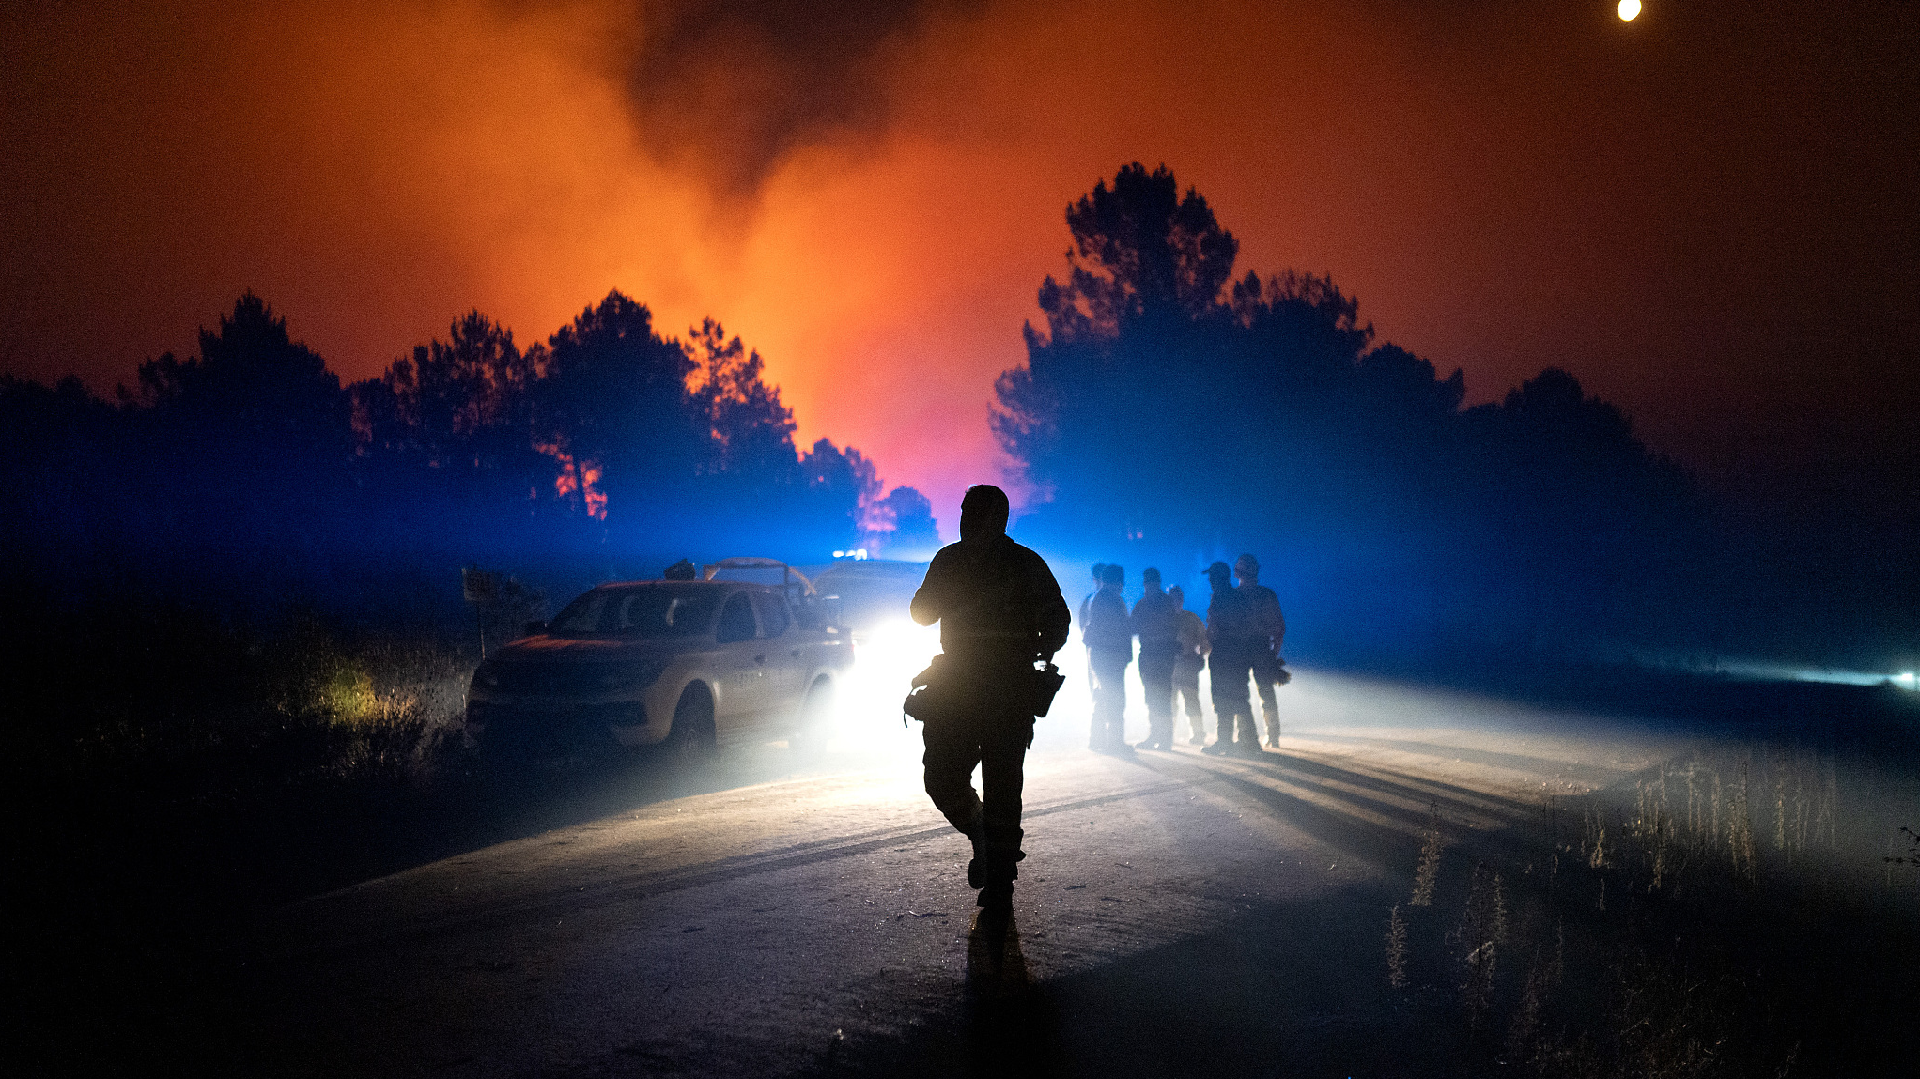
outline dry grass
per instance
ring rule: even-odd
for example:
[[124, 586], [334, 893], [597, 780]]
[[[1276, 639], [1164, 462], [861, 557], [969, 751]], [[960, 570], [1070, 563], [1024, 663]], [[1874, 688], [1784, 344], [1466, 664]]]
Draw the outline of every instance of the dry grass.
[[271, 704], [288, 725], [317, 727], [316, 749], [320, 756], [309, 764], [316, 772], [341, 778], [374, 777], [416, 781], [428, 779], [456, 747], [464, 721], [465, 695], [473, 660], [432, 640], [377, 637], [343, 641], [315, 632], [298, 636], [279, 658], [282, 673], [277, 680]]
[[1409, 903], [1412, 907], [1426, 907], [1432, 905], [1443, 850], [1442, 827], [1438, 803], [1434, 801], [1430, 807], [1429, 821], [1424, 833], [1416, 872], [1414, 888]]
[[1498, 950], [1506, 942], [1508, 915], [1501, 876], [1482, 863], [1474, 868], [1469, 892], [1460, 923], [1451, 936], [1464, 979], [1459, 983], [1460, 997], [1471, 1027], [1478, 1029], [1484, 1024], [1493, 1006]]
[[[1461, 857], [1443, 857], [1436, 811], [1418, 849], [1413, 906], [1435, 905], [1433, 915], [1390, 910], [1386, 945], [1389, 988], [1428, 1022], [1458, 1022], [1474, 1059], [1543, 1076], [1701, 1077], [1727, 1075], [1784, 1075], [1803, 1064], [1805, 1043], [1858, 1006], [1883, 1002], [1840, 955], [1858, 956], [1861, 917], [1888, 910], [1865, 867], [1880, 860], [1869, 822], [1896, 790], [1911, 800], [1914, 781], [1863, 770], [1851, 817], [1841, 812], [1840, 769], [1834, 755], [1794, 745], [1737, 749], [1665, 764], [1617, 793], [1588, 798], [1577, 839], [1561, 842], [1557, 800], [1542, 803], [1543, 828], [1513, 830], [1506, 846], [1462, 840]], [[1885, 855], [1888, 871], [1920, 868], [1920, 833], [1901, 827], [1909, 851]], [[1865, 997], [1807, 999], [1803, 977], [1859, 990]], [[1869, 1051], [1827, 1043], [1828, 1055]]]
[[419, 819], [456, 803], [465, 785], [461, 731], [465, 685], [474, 658], [434, 636], [362, 635], [294, 617], [265, 628], [240, 626], [181, 606], [130, 606], [49, 613], [4, 627], [21, 677], [12, 688], [4, 757], [15, 770], [14, 923], [32, 930], [10, 954], [42, 1020], [64, 1023], [93, 1014], [114, 1017], [84, 1039], [121, 1038], [119, 1024], [132, 1023], [133, 1040], [177, 1033], [166, 1009], [205, 1007], [210, 987], [244, 944], [249, 915], [260, 907], [391, 866]]
[[1396, 905], [1391, 909], [1386, 939], [1388, 978], [1389, 984], [1395, 991], [1405, 990], [1409, 983], [1407, 971], [1407, 925], [1400, 915], [1400, 907]]

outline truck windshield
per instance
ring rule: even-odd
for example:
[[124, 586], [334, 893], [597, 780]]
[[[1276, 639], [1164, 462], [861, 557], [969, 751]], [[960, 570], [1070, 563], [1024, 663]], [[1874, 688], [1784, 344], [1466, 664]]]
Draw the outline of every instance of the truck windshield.
[[609, 589], [597, 589], [576, 599], [553, 620], [549, 632], [560, 636], [653, 639], [698, 636], [709, 632], [722, 590], [703, 583], [662, 582]]

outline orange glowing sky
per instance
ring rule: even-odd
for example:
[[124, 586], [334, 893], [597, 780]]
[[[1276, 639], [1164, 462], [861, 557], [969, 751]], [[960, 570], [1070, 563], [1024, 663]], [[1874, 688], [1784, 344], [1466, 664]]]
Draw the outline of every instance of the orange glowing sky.
[[161, 350], [185, 352], [246, 287], [266, 297], [345, 380], [366, 378], [473, 307], [537, 341], [614, 287], [650, 304], [668, 333], [711, 314], [762, 352], [806, 438], [859, 445], [889, 481], [922, 487], [951, 534], [961, 488], [998, 473], [985, 416], [993, 375], [1023, 358], [1019, 331], [1043, 274], [1061, 271], [1065, 204], [1128, 161], [1170, 165], [1242, 240], [1241, 269], [1330, 271], [1387, 339], [1467, 375], [1471, 401], [1488, 400], [1550, 363], [1632, 411], [1648, 440], [1712, 475], [1856, 434], [1852, 460], [1911, 430], [1916, 366], [1920, 31], [1900, 2], [1832, 4], [1817, 18], [1779, 4], [1653, 4], [1630, 26], [1596, 2], [1101, 3], [864, 3], [819, 27], [767, 3], [400, 2], [378, 3], [20, 5], [0, 18], [20, 52], [4, 76], [1, 355], [5, 372], [46, 380], [77, 372], [102, 393]]

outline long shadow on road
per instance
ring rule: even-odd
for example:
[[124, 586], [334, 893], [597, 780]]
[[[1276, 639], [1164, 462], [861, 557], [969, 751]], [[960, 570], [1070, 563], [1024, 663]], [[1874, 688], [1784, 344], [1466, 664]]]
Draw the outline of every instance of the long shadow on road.
[[[1587, 815], [1620, 823], [1661, 769], [1630, 775], [1589, 796], [1535, 803], [1380, 768], [1345, 768], [1301, 756], [1272, 754], [1257, 763], [1143, 756], [1142, 767], [1202, 786], [1332, 849], [1380, 863], [1381, 875], [1300, 897], [1264, 902], [1175, 940], [1054, 978], [1029, 978], [1018, 931], [1001, 950], [970, 939], [968, 982], [914, 1030], [835, 1047], [814, 1075], [1269, 1076], [1419, 1076], [1487, 1073], [1680, 1075], [1904, 1074], [1912, 1059], [1902, 1032], [1920, 993], [1909, 977], [1920, 940], [1907, 913], [1777, 857], [1756, 878], [1693, 866], [1650, 887], [1642, 848], [1590, 856], [1580, 834]], [[1444, 847], [1434, 902], [1417, 910], [1407, 905], [1423, 833], [1437, 814]], [[1389, 985], [1390, 910], [1411, 935], [1401, 987]], [[1499, 941], [1501, 959], [1472, 946], [1477, 934]], [[1722, 857], [1696, 846], [1690, 857]]]
[[1387, 909], [1405, 898], [1423, 831], [1434, 823], [1497, 816], [1518, 824], [1532, 819], [1534, 807], [1421, 776], [1353, 769], [1272, 753], [1259, 761], [1211, 760], [1182, 755], [1141, 755], [1139, 766], [1172, 780], [1201, 787], [1348, 857], [1385, 864], [1386, 873], [1293, 899], [1260, 902], [1170, 943], [1123, 955], [1096, 968], [1035, 981], [1029, 972], [1018, 925], [1002, 943], [975, 930], [969, 937], [967, 979], [944, 1008], [935, 1002], [925, 1023], [908, 1034], [836, 1045], [822, 1058], [814, 1074], [950, 1076], [1017, 1075], [1075, 1076], [1452, 1074], [1470, 1043], [1468, 1030], [1431, 1031], [1418, 1044], [1384, 1035], [1401, 1002], [1386, 984], [1383, 934]]
[[674, 799], [710, 794], [832, 769], [837, 758], [804, 755], [777, 743], [724, 748], [712, 759], [690, 765], [645, 752], [603, 759], [544, 761], [509, 769], [465, 769], [411, 795], [341, 813], [325, 821], [331, 834], [314, 834], [292, 851], [301, 864], [261, 869], [273, 882], [272, 900], [292, 899], [553, 830], [595, 821]]
[[1006, 1075], [1090, 1076], [1407, 1074], [1408, 1059], [1437, 1062], [1449, 1059], [1450, 1045], [1382, 1045], [1378, 1018], [1392, 1007], [1379, 966], [1381, 918], [1389, 894], [1379, 887], [1355, 887], [1303, 901], [1266, 904], [1175, 943], [1141, 952], [1092, 970], [1038, 983], [1025, 980], [1017, 931], [1007, 941], [1009, 954], [993, 959], [993, 941], [969, 940], [969, 985], [956, 988], [954, 1006], [937, 1012], [912, 1036], [844, 1047], [825, 1058], [814, 1074], [949, 1076]]

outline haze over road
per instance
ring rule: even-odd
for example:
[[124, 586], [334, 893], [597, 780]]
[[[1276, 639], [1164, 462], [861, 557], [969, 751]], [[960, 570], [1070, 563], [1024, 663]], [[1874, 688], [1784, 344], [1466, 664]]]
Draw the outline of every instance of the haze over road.
[[1027, 858], [1017, 892], [1015, 932], [1003, 952], [968, 940], [973, 894], [964, 883], [965, 842], [936, 814], [919, 787], [917, 726], [903, 731], [880, 688], [846, 696], [834, 748], [806, 766], [781, 744], [733, 748], [699, 780], [705, 791], [660, 800], [660, 785], [684, 782], [641, 767], [614, 781], [631, 808], [296, 903], [272, 915], [254, 969], [270, 1068], [302, 1074], [777, 1074], [904, 1069], [951, 1074], [1009, 1065], [1081, 1074], [1167, 1073], [1203, 1050], [1219, 1072], [1347, 1066], [1382, 1052], [1364, 1016], [1384, 987], [1380, 934], [1387, 907], [1401, 901], [1432, 806], [1456, 830], [1496, 831], [1540, 820], [1546, 794], [1578, 795], [1616, 782], [1676, 751], [1667, 740], [1510, 706], [1305, 672], [1282, 695], [1290, 738], [1260, 763], [1204, 757], [1191, 747], [1124, 760], [1087, 753], [1082, 679], [1040, 725], [1027, 779]]

